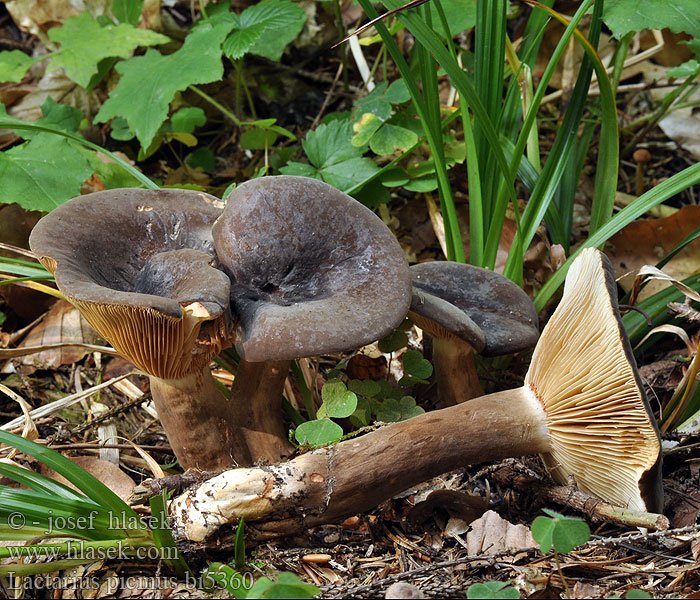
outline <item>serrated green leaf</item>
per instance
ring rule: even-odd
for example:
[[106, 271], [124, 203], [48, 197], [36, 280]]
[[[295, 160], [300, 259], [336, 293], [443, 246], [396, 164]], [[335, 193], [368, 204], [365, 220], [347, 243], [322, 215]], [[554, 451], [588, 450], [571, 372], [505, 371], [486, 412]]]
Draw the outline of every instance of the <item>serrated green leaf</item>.
[[85, 11], [66, 20], [63, 26], [50, 29], [48, 35], [51, 40], [62, 45], [60, 50], [51, 61], [49, 70], [64, 68], [68, 77], [83, 87], [87, 87], [92, 77], [98, 70], [98, 63], [104, 59], [112, 57], [128, 58], [137, 47], [154, 46], [170, 41], [168, 37], [149, 30], [136, 28], [127, 23], [101, 27], [89, 12]]
[[675, 32], [686, 32], [696, 39], [700, 37], [700, 19], [698, 19], [698, 9], [697, 0], [645, 0], [641, 2], [637, 0], [606, 0], [603, 11], [603, 19], [607, 26], [612, 30], [614, 37], [619, 38], [632, 31], [636, 32], [646, 29], [659, 29], [668, 28]]
[[378, 341], [378, 348], [382, 353], [389, 354], [405, 347], [408, 343], [408, 337], [406, 333], [400, 330], [396, 330]]
[[256, 4], [245, 10], [241, 15], [241, 25], [245, 26], [248, 22], [264, 22], [266, 26], [262, 33], [250, 48], [251, 53], [268, 58], [273, 61], [279, 61], [286, 46], [298, 36], [307, 20], [306, 13], [302, 7], [287, 0], [271, 0]]
[[206, 122], [206, 116], [203, 110], [198, 107], [184, 107], [175, 112], [171, 117], [172, 130], [175, 132], [193, 133], [196, 127], [204, 125]]
[[80, 187], [92, 174], [93, 170], [84, 154], [74, 144], [63, 138], [50, 134], [39, 134], [30, 141], [0, 154], [0, 182], [3, 192], [0, 198], [1, 203], [16, 203], [28, 210], [50, 211], [71, 198], [80, 195]]
[[351, 140], [353, 136], [352, 123], [349, 118], [331, 123], [323, 123], [314, 130], [308, 133], [303, 143], [303, 147], [311, 163], [320, 170], [351, 159], [361, 157], [364, 150], [351, 144]]
[[418, 136], [412, 131], [401, 127], [386, 123], [370, 138], [369, 144], [372, 151], [379, 155], [391, 155], [397, 152], [405, 152], [418, 142]]
[[318, 169], [309, 164], [292, 161], [279, 169], [281, 174], [290, 175], [295, 175], [308, 177], [320, 180], [322, 181], [323, 179]]
[[295, 431], [295, 439], [299, 444], [306, 445], [313, 447], [321, 447], [335, 442], [341, 439], [343, 432], [342, 428], [331, 420], [326, 418], [319, 419], [305, 422], [298, 426]]
[[344, 383], [337, 379], [326, 381], [321, 392], [323, 403], [322, 408], [325, 408], [325, 414], [333, 418], [345, 418], [350, 416], [357, 409], [357, 397], [353, 392], [348, 391]]
[[147, 50], [146, 54], [118, 64], [116, 69], [122, 76], [118, 84], [95, 117], [95, 122], [105, 122], [115, 117], [124, 117], [144, 148], [148, 148], [168, 114], [169, 105], [177, 92], [185, 89], [190, 85], [207, 83], [221, 79], [223, 72], [221, 57], [221, 43], [230, 30], [232, 23], [225, 21], [211, 21], [196, 26], [188, 36], [183, 46], [175, 53], [165, 56], [151, 49]]
[[34, 62], [34, 59], [23, 52], [19, 50], [8, 51], [0, 52], [0, 82], [18, 82], [22, 80], [25, 74]]
[[380, 170], [377, 164], [371, 158], [353, 158], [348, 160], [325, 167], [321, 171], [321, 175], [324, 181], [342, 191], [349, 190], [376, 173]]
[[425, 359], [419, 351], [415, 350], [408, 350], [403, 356], [403, 361], [404, 371], [408, 374], [420, 379], [427, 379], [433, 374], [433, 367], [429, 361]]
[[222, 47], [223, 52], [230, 60], [238, 60], [248, 52], [255, 42], [265, 29], [265, 24], [261, 23], [255, 23], [244, 29], [239, 29], [232, 32], [224, 41]]

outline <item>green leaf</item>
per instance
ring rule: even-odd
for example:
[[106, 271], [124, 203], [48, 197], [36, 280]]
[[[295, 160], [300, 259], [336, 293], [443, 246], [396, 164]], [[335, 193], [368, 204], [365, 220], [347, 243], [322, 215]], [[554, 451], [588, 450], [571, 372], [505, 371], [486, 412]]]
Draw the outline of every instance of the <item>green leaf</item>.
[[400, 78], [390, 84], [383, 96], [385, 100], [393, 104], [398, 104], [406, 102], [410, 100], [410, 94], [407, 85], [403, 79]]
[[645, 0], [641, 2], [637, 0], [606, 0], [604, 7], [603, 20], [612, 31], [614, 36], [619, 39], [627, 33], [640, 31], [646, 29], [659, 29], [668, 28], [675, 32], [686, 32], [696, 39], [700, 37], [700, 19], [698, 19], [698, 9], [697, 0]]
[[352, 145], [358, 147], [363, 147], [367, 145], [369, 141], [375, 133], [382, 125], [383, 121], [372, 112], [367, 112], [362, 114], [359, 120], [354, 122], [353, 127], [354, 135], [351, 140]]
[[422, 177], [424, 178], [413, 179], [408, 183], [404, 185], [405, 190], [421, 193], [425, 193], [436, 190], [438, 186], [437, 176]]
[[376, 173], [380, 170], [377, 164], [371, 158], [353, 158], [348, 160], [326, 167], [321, 170], [321, 175], [324, 181], [342, 191], [349, 190]]
[[162, 493], [149, 499], [149, 503], [153, 522], [152, 531], [154, 542], [166, 564], [182, 577], [187, 573], [192, 574], [191, 570], [180, 553], [168, 523], [168, 515], [166, 507], [170, 494], [163, 491]]
[[138, 24], [142, 11], [144, 0], [113, 0], [111, 9], [114, 16], [119, 23], [127, 23], [134, 26]]
[[49, 96], [41, 107], [42, 113], [42, 117], [35, 123], [73, 133], [77, 132], [84, 117], [82, 111], [77, 108], [67, 105], [59, 103]]
[[271, 146], [277, 140], [277, 134], [268, 129], [258, 128], [251, 128], [243, 133], [240, 139], [240, 145], [244, 148], [252, 150], [262, 150]]
[[647, 591], [633, 589], [628, 591], [625, 595], [625, 599], [651, 599], [652, 597]]
[[61, 48], [51, 61], [49, 71], [64, 67], [68, 77], [83, 87], [87, 87], [91, 79], [98, 72], [98, 63], [104, 59], [111, 57], [128, 58], [137, 47], [158, 45], [170, 41], [168, 37], [149, 30], [136, 28], [126, 23], [101, 27], [87, 10], [66, 20], [62, 27], [49, 29], [48, 35], [51, 40], [61, 44]]
[[285, 166], [280, 168], [280, 173], [287, 175], [294, 175], [308, 177], [320, 180], [322, 181], [323, 179], [318, 169], [309, 164], [292, 161]]
[[296, 574], [284, 572], [279, 575], [277, 581], [272, 581], [266, 577], [261, 577], [249, 591], [246, 597], [250, 599], [268, 598], [309, 600], [321, 592], [320, 588], [303, 582]]
[[415, 350], [408, 350], [403, 356], [403, 361], [404, 371], [408, 374], [423, 380], [427, 379], [433, 374], [433, 367], [429, 361], [425, 359], [419, 351]]
[[171, 117], [172, 130], [175, 132], [193, 133], [196, 127], [204, 125], [206, 122], [206, 116], [203, 110], [198, 107], [184, 107], [174, 113]]
[[348, 160], [361, 157], [364, 152], [363, 148], [355, 147], [350, 143], [353, 136], [353, 126], [351, 120], [347, 119], [337, 120], [331, 123], [323, 123], [314, 130], [308, 133], [303, 143], [303, 147], [311, 163], [319, 169], [323, 169]]
[[25, 74], [34, 62], [34, 59], [18, 49], [10, 51], [0, 52], [0, 82], [18, 82], [22, 80]]
[[392, 398], [388, 398], [380, 403], [376, 403], [374, 409], [378, 421], [386, 422], [396, 422], [405, 420], [424, 413], [423, 409], [416, 406], [415, 399], [409, 396], [404, 396], [399, 400]]
[[356, 427], [363, 427], [369, 425], [371, 418], [371, 414], [372, 414], [369, 402], [363, 398], [358, 398], [357, 403], [357, 407], [354, 413], [350, 417], [351, 423]]
[[327, 381], [324, 385], [321, 392], [325, 414], [333, 418], [344, 418], [348, 417], [354, 413], [357, 407], [357, 397], [354, 392], [348, 391], [344, 383], [337, 379], [333, 379]]
[[299, 444], [306, 445], [313, 447], [321, 447], [335, 442], [341, 439], [344, 433], [341, 427], [329, 419], [324, 418], [305, 422], [298, 426], [295, 431], [295, 439]]
[[187, 164], [192, 168], [200, 168], [209, 173], [213, 172], [215, 168], [215, 157], [212, 151], [207, 147], [200, 147], [189, 155], [186, 160]]
[[223, 45], [223, 50], [226, 55], [233, 60], [239, 59], [248, 52], [262, 56], [274, 61], [279, 61], [286, 45], [297, 37], [306, 21], [306, 13], [300, 6], [286, 0], [268, 0], [254, 5], [243, 11], [239, 17], [233, 17], [237, 27], [226, 39]]
[[211, 591], [213, 586], [210, 585], [214, 583], [226, 590], [232, 598], [241, 599], [247, 598], [246, 581], [244, 577], [230, 566], [219, 562], [216, 562], [209, 565], [209, 567], [203, 572], [202, 577], [205, 591]]
[[672, 68], [667, 71], [667, 76], [674, 78], [683, 78], [688, 77], [697, 71], [698, 68], [700, 68], [700, 64], [696, 59], [692, 59], [682, 64]]
[[185, 89], [190, 85], [207, 83], [221, 79], [223, 75], [223, 67], [221, 59], [221, 42], [230, 30], [231, 23], [223, 21], [202, 23], [194, 28], [181, 48], [172, 54], [165, 56], [149, 48], [146, 54], [118, 64], [116, 69], [122, 76], [118, 84], [95, 117], [95, 122], [105, 122], [115, 117], [124, 117], [144, 148], [148, 148], [168, 114], [169, 105], [177, 92]]
[[515, 600], [520, 598], [520, 594], [516, 588], [512, 587], [507, 587], [509, 582], [488, 581], [483, 583], [477, 583], [472, 585], [468, 588], [467, 595], [467, 599], [511, 599]]
[[369, 398], [377, 396], [381, 390], [380, 384], [373, 380], [368, 379], [366, 380], [361, 380], [353, 379], [348, 382], [348, 389], [356, 394]]
[[127, 141], [134, 138], [135, 134], [125, 119], [121, 117], [118, 117], [112, 120], [111, 125], [110, 136], [114, 139], [120, 141]]
[[36, 210], [48, 212], [68, 200], [79, 195], [81, 186], [93, 172], [89, 162], [79, 148], [69, 141], [51, 134], [43, 133], [35, 136], [31, 141], [0, 154], [0, 179], [3, 191], [0, 203], [17, 203], [27, 210]]
[[590, 538], [590, 530], [586, 522], [580, 519], [567, 517], [549, 509], [542, 509], [551, 517], [537, 517], [532, 525], [532, 536], [540, 546], [543, 553], [548, 553], [553, 546], [557, 552], [564, 553], [570, 552], [575, 548], [587, 542]]
[[408, 342], [408, 337], [406, 333], [400, 330], [396, 330], [378, 341], [378, 348], [382, 353], [389, 354], [407, 346]]
[[236, 530], [234, 552], [234, 565], [236, 569], [241, 569], [245, 564], [245, 553], [246, 551], [244, 529], [244, 517], [241, 517]]
[[[467, 29], [474, 27], [476, 23], [476, 0], [441, 0], [441, 4], [445, 14], [450, 31], [450, 35], [454, 36]], [[431, 2], [429, 5], [434, 28], [443, 35], [446, 34], [436, 8]]]
[[373, 135], [369, 142], [370, 147], [372, 151], [379, 155], [391, 155], [397, 152], [405, 152], [418, 142], [418, 137], [413, 131], [387, 123]]

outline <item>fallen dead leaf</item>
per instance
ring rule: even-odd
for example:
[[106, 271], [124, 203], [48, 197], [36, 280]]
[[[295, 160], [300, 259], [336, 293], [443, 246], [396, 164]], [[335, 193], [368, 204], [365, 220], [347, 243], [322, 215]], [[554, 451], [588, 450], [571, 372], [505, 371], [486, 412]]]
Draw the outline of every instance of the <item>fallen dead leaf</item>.
[[[108, 487], [123, 500], [126, 500], [131, 494], [134, 484], [133, 480], [117, 466], [111, 463], [92, 456], [78, 456], [76, 457], [68, 457], [71, 461], [91, 474]], [[41, 467], [41, 473], [76, 490], [78, 489], [62, 476], [42, 464]]]
[[[619, 283], [626, 290], [631, 289], [636, 271], [646, 264], [655, 264], [672, 250], [686, 237], [700, 226], [700, 205], [687, 205], [672, 215], [661, 219], [639, 220], [633, 222], [611, 238], [606, 246], [606, 253], [612, 262], [616, 277], [620, 278]], [[700, 263], [700, 238], [689, 244], [664, 267], [664, 272], [676, 279], [682, 280], [696, 272]], [[650, 296], [669, 284], [661, 282], [652, 282], [647, 284], [641, 294], [640, 299]]]
[[484, 554], [494, 554], [509, 550], [525, 549], [536, 545], [529, 527], [521, 524], [517, 525], [512, 524], [493, 511], [489, 510], [484, 513], [482, 517], [471, 523], [471, 528], [466, 537], [467, 547], [469, 555]]

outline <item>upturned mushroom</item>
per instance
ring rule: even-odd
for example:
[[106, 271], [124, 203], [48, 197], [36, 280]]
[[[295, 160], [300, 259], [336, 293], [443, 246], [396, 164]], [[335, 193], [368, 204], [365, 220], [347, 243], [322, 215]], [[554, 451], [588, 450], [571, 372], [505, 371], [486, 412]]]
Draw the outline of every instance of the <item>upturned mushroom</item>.
[[226, 207], [213, 228], [213, 237], [219, 261], [231, 280], [231, 305], [236, 324], [236, 347], [241, 359], [230, 398], [244, 419], [239, 424], [253, 455], [275, 461], [288, 449], [287, 433], [280, 418], [283, 385], [292, 359], [351, 350], [383, 337], [404, 319], [411, 300], [411, 276], [403, 251], [391, 232], [374, 213], [349, 196], [318, 180], [302, 177], [278, 176], [251, 180], [238, 187], [228, 196]]
[[230, 345], [229, 278], [217, 267], [210, 227], [221, 213], [221, 202], [207, 194], [183, 190], [160, 190], [122, 189], [90, 194], [70, 200], [42, 218], [31, 233], [30, 246], [44, 266], [54, 274], [59, 289], [78, 308], [89, 323], [122, 355], [149, 375], [152, 397], [174, 452], [184, 468], [215, 469], [252, 464], [251, 457], [239, 432], [235, 413], [215, 385], [208, 365], [223, 347]]
[[635, 510], [658, 512], [662, 505], [660, 436], [643, 390], [617, 307], [615, 280], [608, 259], [595, 249], [585, 249], [573, 263], [567, 277], [562, 301], [542, 333], [523, 387], [489, 395], [388, 426], [355, 439], [304, 454], [291, 461], [270, 467], [227, 471], [175, 499], [170, 509], [179, 533], [192, 541], [202, 541], [223, 525], [234, 523], [245, 516], [249, 534], [262, 538], [293, 533], [318, 524], [332, 522], [364, 510], [428, 478], [473, 463], [537, 453], [541, 454], [554, 479], [564, 483], [572, 476], [580, 489], [616, 505]]
[[534, 346], [539, 336], [537, 313], [531, 300], [521, 288], [507, 278], [486, 269], [454, 262], [423, 262], [411, 267], [414, 289], [409, 318], [419, 327], [433, 338], [433, 361], [440, 400], [443, 406], [449, 406], [483, 395], [473, 358], [475, 352], [487, 357], [516, 353]]

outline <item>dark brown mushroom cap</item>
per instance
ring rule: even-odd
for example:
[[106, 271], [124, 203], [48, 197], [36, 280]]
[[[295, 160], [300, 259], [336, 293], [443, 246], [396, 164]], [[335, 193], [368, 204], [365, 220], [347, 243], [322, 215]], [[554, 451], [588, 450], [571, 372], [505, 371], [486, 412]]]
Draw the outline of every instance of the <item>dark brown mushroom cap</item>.
[[[64, 295], [79, 308], [88, 321], [123, 355], [150, 374], [169, 379], [179, 378], [195, 364], [208, 360], [220, 350], [225, 338], [230, 283], [226, 274], [214, 267], [216, 261], [211, 234], [211, 225], [222, 212], [217, 198], [202, 193], [184, 190], [119, 189], [81, 196], [63, 204], [40, 220], [30, 236], [30, 246], [40, 260], [55, 276], [57, 285]], [[216, 325], [209, 324], [201, 331], [202, 323], [216, 320]]]
[[231, 279], [232, 310], [239, 323], [235, 344], [242, 357], [251, 362], [288, 359], [349, 350], [371, 342], [390, 332], [406, 315], [411, 299], [410, 272], [402, 250], [392, 233], [374, 213], [347, 195], [320, 181], [304, 177], [278, 176], [249, 180], [229, 194], [223, 214], [212, 228], [218, 257]]
[[[534, 346], [539, 336], [537, 314], [532, 301], [522, 289], [510, 280], [490, 270], [454, 262], [441, 261], [416, 264], [411, 267], [414, 287], [417, 293], [430, 294], [450, 303], [466, 314], [483, 332], [485, 344], [481, 353], [485, 356], [496, 356], [517, 352]], [[422, 311], [420, 303], [413, 302], [410, 311], [421, 314], [424, 318], [433, 319], [432, 315]], [[465, 329], [460, 321], [452, 328], [454, 334]], [[439, 322], [442, 327], [450, 329], [449, 323]], [[431, 304], [423, 303], [423, 307], [430, 308]], [[435, 313], [436, 320], [440, 314]]]
[[468, 315], [455, 305], [417, 287], [414, 287], [409, 317], [413, 322], [425, 332], [434, 337], [447, 338], [457, 338], [466, 342], [477, 352], [481, 352], [485, 346], [485, 336], [481, 329]]

